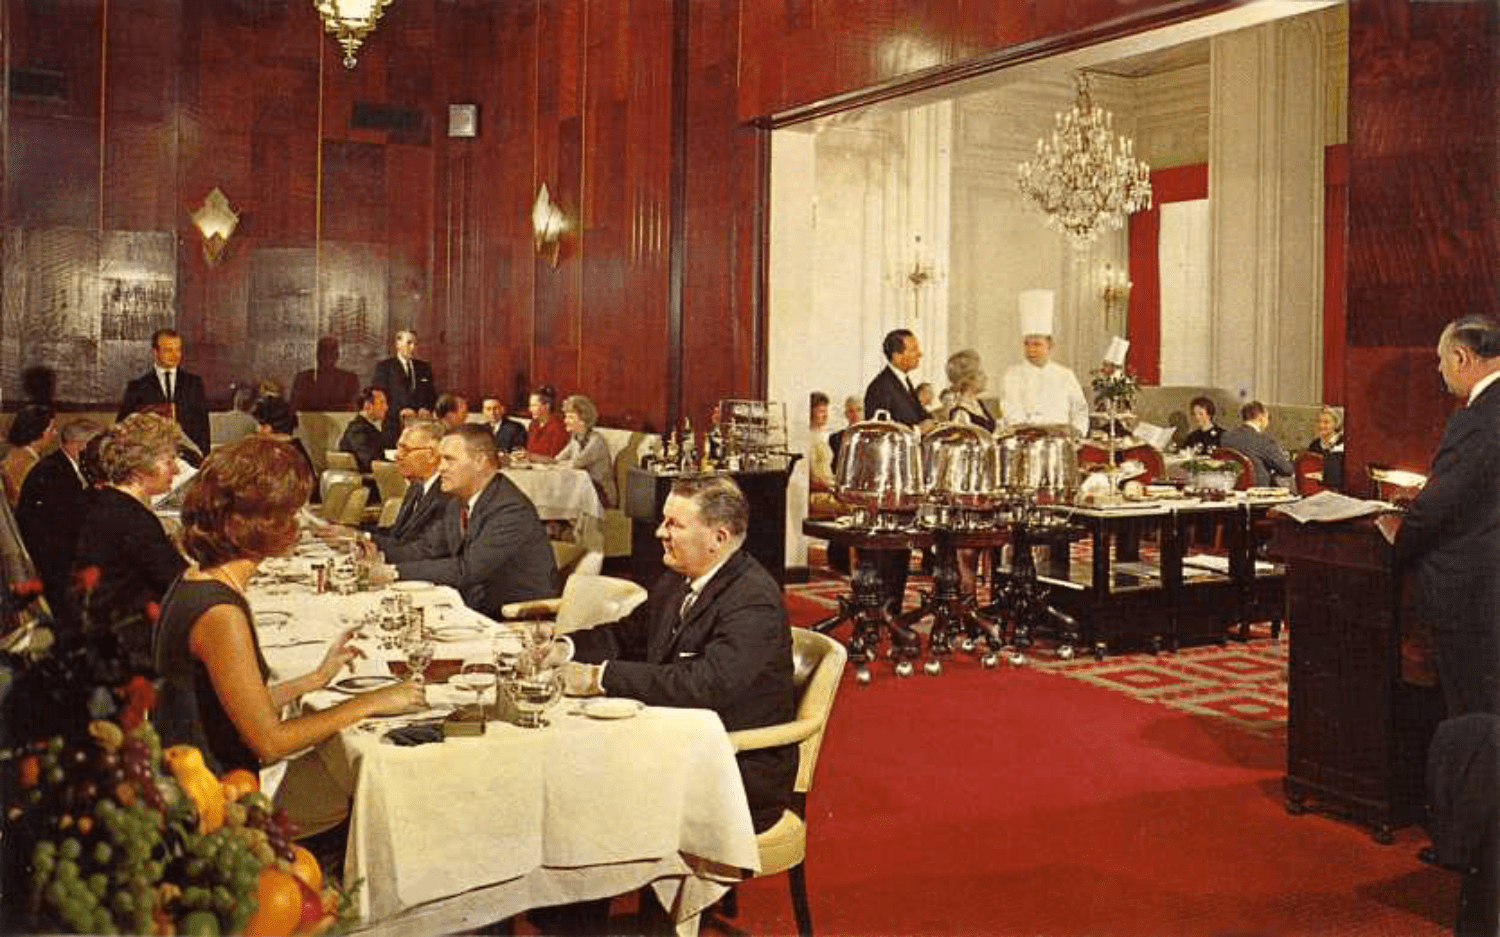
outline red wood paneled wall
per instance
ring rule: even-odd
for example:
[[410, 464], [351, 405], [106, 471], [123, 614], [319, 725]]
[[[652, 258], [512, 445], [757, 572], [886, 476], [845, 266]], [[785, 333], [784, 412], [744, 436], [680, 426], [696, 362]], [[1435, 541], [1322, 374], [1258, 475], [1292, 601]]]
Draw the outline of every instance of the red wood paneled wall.
[[[305, 0], [0, 0], [4, 61], [14, 80], [3, 114], [5, 280], [0, 282], [0, 371], [8, 389], [28, 356], [77, 357], [95, 370], [146, 361], [140, 342], [89, 334], [108, 266], [174, 243], [169, 311], [188, 335], [190, 360], [221, 396], [229, 383], [306, 367], [319, 331], [345, 336], [345, 365], [366, 373], [397, 327], [416, 326], [445, 386], [515, 399], [528, 383], [592, 394], [608, 423], [657, 425], [685, 414], [699, 418], [718, 397], [764, 392], [763, 222], [769, 123], [958, 77], [1048, 52], [1229, 7], [1227, 0], [1073, 0], [1069, 2], [929, 0], [397, 0], [348, 72]], [[1448, 315], [1494, 305], [1496, 32], [1494, 3], [1363, 0], [1351, 6], [1351, 50], [1347, 380], [1352, 452], [1427, 454], [1443, 400], [1431, 386], [1427, 347]], [[220, 267], [205, 266], [187, 213], [217, 184], [242, 213], [241, 227]], [[534, 254], [528, 208], [543, 181], [578, 225], [555, 268]], [[478, 138], [446, 137], [447, 104], [479, 104]], [[80, 401], [111, 399], [119, 390], [90, 384], [83, 366], [62, 391]], [[17, 301], [13, 272], [41, 270]], [[19, 94], [17, 69], [33, 79]]]

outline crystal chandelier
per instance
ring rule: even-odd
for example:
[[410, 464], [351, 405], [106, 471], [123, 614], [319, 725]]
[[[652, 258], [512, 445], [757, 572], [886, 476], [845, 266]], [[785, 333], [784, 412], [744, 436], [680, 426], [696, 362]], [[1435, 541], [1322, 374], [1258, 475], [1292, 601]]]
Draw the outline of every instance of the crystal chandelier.
[[1078, 73], [1078, 99], [1068, 112], [1055, 115], [1056, 126], [1050, 137], [1037, 141], [1035, 158], [1019, 165], [1019, 189], [1045, 213], [1047, 223], [1063, 232], [1077, 250], [1087, 247], [1105, 227], [1120, 229], [1125, 216], [1152, 204], [1148, 164], [1133, 157], [1133, 140], [1113, 134], [1111, 114], [1093, 105], [1087, 75]]
[[375, 28], [385, 10], [394, 0], [313, 0], [314, 5], [323, 21], [325, 30], [338, 41], [345, 53], [343, 63], [346, 68], [353, 69], [356, 64], [355, 54], [365, 39]]

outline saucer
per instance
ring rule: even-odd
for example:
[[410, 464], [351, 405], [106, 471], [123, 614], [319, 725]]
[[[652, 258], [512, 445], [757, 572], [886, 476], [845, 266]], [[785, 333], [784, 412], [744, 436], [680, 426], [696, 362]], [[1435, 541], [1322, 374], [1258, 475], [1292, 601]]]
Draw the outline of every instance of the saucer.
[[590, 718], [602, 720], [615, 720], [633, 717], [643, 710], [644, 704], [637, 700], [625, 698], [598, 697], [580, 701], [579, 710]]

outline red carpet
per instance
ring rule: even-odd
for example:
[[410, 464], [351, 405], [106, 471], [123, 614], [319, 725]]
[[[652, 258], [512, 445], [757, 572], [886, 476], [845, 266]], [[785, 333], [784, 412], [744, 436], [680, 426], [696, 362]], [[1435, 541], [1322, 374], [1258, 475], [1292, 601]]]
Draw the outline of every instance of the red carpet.
[[[939, 677], [896, 678], [883, 666], [868, 687], [844, 679], [810, 799], [809, 885], [815, 928], [820, 935], [981, 935], [1207, 937], [1214, 935], [1436, 935], [1449, 933], [1457, 883], [1451, 875], [1421, 865], [1414, 856], [1426, 838], [1410, 829], [1384, 848], [1355, 826], [1316, 815], [1288, 816], [1279, 791], [1285, 756], [1279, 728], [1284, 718], [1259, 686], [1275, 682], [1279, 647], [1264, 641], [1178, 656], [1131, 655], [1058, 667], [1050, 663], [988, 671], [961, 657]], [[743, 885], [736, 926], [756, 935], [794, 933], [785, 875]], [[826, 613], [798, 587], [788, 592], [795, 623], [807, 624]], [[1253, 689], [1236, 703], [1221, 698], [1237, 679]], [[1217, 693], [1195, 694], [1192, 686], [1222, 675]]]

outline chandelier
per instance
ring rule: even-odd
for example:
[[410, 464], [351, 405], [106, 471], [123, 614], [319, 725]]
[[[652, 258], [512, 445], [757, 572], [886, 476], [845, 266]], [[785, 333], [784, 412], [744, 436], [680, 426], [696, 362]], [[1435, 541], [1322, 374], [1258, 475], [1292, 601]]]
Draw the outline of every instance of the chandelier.
[[313, 0], [314, 5], [323, 21], [325, 30], [336, 39], [345, 52], [343, 62], [346, 68], [353, 69], [356, 64], [355, 54], [365, 39], [375, 28], [385, 10], [394, 0]]
[[1078, 99], [1068, 112], [1055, 115], [1056, 125], [1049, 139], [1038, 139], [1035, 158], [1019, 164], [1019, 189], [1045, 213], [1047, 223], [1063, 232], [1077, 250], [1087, 247], [1105, 227], [1120, 229], [1125, 216], [1152, 204], [1148, 164], [1133, 158], [1133, 141], [1112, 131], [1112, 114], [1093, 105], [1086, 74], [1077, 74]]

